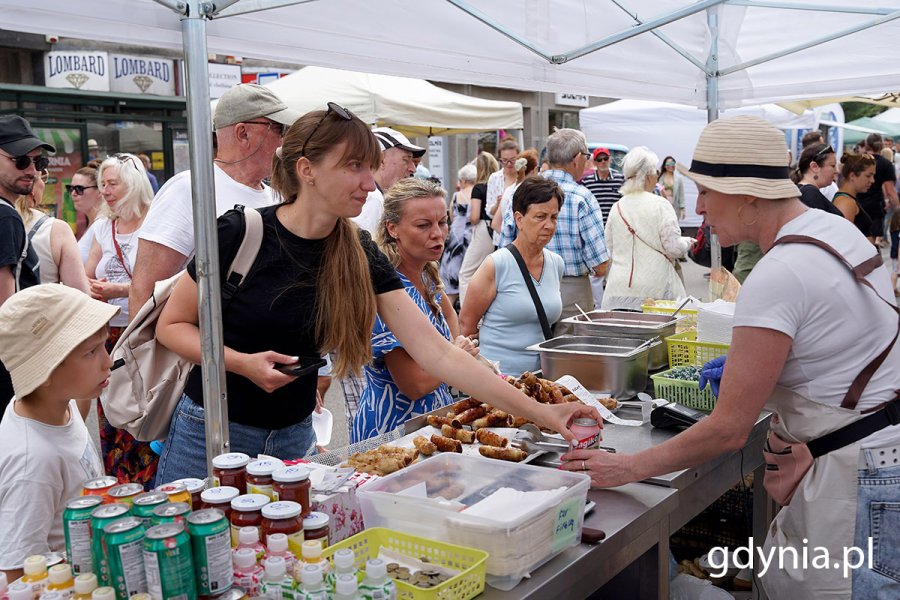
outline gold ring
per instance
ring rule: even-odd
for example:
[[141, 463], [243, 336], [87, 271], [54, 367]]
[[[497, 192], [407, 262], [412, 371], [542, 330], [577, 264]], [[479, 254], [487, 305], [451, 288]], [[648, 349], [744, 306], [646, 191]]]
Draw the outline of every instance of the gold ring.
[[582, 469], [583, 471], [587, 471], [586, 464], [584, 460], [582, 460]]

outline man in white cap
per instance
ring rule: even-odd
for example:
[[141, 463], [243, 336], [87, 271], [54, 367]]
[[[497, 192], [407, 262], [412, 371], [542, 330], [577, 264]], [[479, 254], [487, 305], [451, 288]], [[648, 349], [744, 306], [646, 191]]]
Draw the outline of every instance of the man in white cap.
[[[213, 124], [218, 144], [214, 165], [216, 213], [219, 217], [238, 203], [252, 209], [270, 205], [274, 202], [270, 188], [262, 182], [271, 175], [272, 158], [286, 130], [299, 116], [266, 87], [253, 84], [239, 84], [230, 89], [219, 99], [214, 112]], [[190, 172], [185, 171], [170, 179], [157, 193], [138, 235], [139, 243], [129, 298], [130, 315], [134, 315], [150, 296], [155, 283], [170, 277], [184, 268], [194, 252], [193, 207]]]
[[383, 213], [384, 193], [395, 183], [402, 178], [414, 175], [416, 169], [416, 165], [413, 159], [422, 157], [427, 149], [412, 144], [403, 134], [391, 128], [385, 127], [378, 127], [372, 130], [382, 147], [383, 155], [382, 164], [374, 176], [377, 189], [369, 193], [360, 215], [352, 219], [356, 224], [370, 233], [374, 233], [380, 222]]

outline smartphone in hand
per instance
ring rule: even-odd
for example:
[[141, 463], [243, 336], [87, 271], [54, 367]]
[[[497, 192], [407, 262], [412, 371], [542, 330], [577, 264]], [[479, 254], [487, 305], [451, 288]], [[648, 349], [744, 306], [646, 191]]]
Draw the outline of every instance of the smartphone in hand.
[[276, 363], [275, 369], [281, 372], [292, 376], [299, 377], [307, 375], [311, 373], [316, 372], [327, 364], [326, 360], [320, 357], [301, 357], [298, 362], [290, 364], [280, 364]]

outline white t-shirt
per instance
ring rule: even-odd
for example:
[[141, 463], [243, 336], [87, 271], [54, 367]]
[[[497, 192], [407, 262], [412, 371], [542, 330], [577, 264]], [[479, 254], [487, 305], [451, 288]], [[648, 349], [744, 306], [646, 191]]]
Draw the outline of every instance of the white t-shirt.
[[0, 425], [0, 571], [22, 568], [25, 558], [31, 555], [63, 551], [65, 547], [62, 517], [66, 501], [80, 495], [84, 481], [104, 475], [100, 459], [74, 401], [69, 402], [69, 422], [63, 426], [51, 426], [16, 414], [14, 408], [16, 403], [14, 398], [8, 405]]
[[380, 224], [383, 215], [384, 197], [382, 192], [377, 188], [369, 193], [360, 215], [351, 219], [354, 222], [361, 228], [367, 231], [374, 236], [375, 232]]
[[832, 182], [830, 185], [819, 189], [819, 190], [829, 201], [833, 201], [834, 196], [837, 192], [839, 188], [836, 182]]
[[[498, 202], [497, 197], [504, 194], [505, 190], [512, 186], [506, 186], [505, 182], [504, 171], [502, 169], [491, 174], [488, 179], [486, 186], [486, 193], [485, 210], [489, 216]], [[499, 247], [500, 237], [499, 232], [493, 232], [492, 237], [494, 245]]]
[[[823, 249], [806, 243], [774, 246], [755, 266], [742, 287], [737, 300], [734, 325], [773, 329], [791, 337], [794, 340], [778, 384], [817, 402], [839, 406], [855, 376], [888, 345], [897, 327], [897, 315], [867, 287], [855, 282], [848, 268]], [[807, 210], [804, 214], [784, 225], [777, 235], [802, 234], [825, 241], [856, 266], [873, 255], [873, 247], [849, 220], [818, 210]], [[895, 390], [900, 389], [900, 344], [896, 344], [889, 355], [867, 385], [856, 409], [865, 410], [893, 398]], [[865, 440], [862, 447], [876, 447], [900, 443], [900, 425], [880, 430]], [[881, 297], [895, 304], [887, 270], [882, 265], [867, 277]]]
[[88, 258], [94, 237], [94, 228], [96, 224], [96, 219], [85, 231], [82, 236], [78, 241], [78, 245], [83, 265], [87, 263]]
[[[102, 254], [95, 270], [96, 278], [118, 283], [131, 283], [137, 252], [138, 231], [127, 233], [115, 232], [115, 239], [121, 251], [124, 264], [120, 259], [113, 240], [113, 222], [105, 217], [98, 217], [93, 227], [95, 239], [100, 247]], [[120, 312], [110, 320], [110, 326], [117, 327], [124, 327], [128, 325], [128, 297], [119, 297], [110, 299], [106, 302], [120, 307]]]
[[[157, 192], [141, 228], [138, 237], [172, 248], [186, 257], [185, 266], [194, 253], [193, 206], [190, 171], [183, 171], [172, 178]], [[236, 181], [217, 165], [214, 164], [216, 216], [220, 216], [238, 204], [251, 208], [259, 208], [274, 204], [274, 199], [271, 189], [263, 184], [263, 189], [254, 189]]]

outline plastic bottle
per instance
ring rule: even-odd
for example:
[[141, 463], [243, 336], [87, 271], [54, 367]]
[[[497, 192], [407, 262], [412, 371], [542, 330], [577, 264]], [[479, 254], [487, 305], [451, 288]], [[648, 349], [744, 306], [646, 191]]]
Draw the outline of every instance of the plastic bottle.
[[327, 600], [329, 596], [325, 586], [322, 570], [318, 565], [312, 564], [303, 565], [301, 572], [301, 583], [296, 595], [296, 600]]
[[366, 576], [359, 588], [360, 596], [366, 600], [396, 600], [398, 595], [396, 586], [392, 579], [388, 576], [386, 564], [382, 559], [370, 559], [366, 565]]
[[258, 527], [249, 526], [240, 528], [238, 537], [239, 542], [233, 551], [234, 552], [242, 548], [249, 548], [254, 551], [257, 561], [262, 561], [266, 553], [266, 548], [260, 541]]
[[71, 566], [67, 564], [59, 564], [51, 567], [48, 572], [48, 578], [49, 582], [45, 589], [49, 592], [53, 591], [61, 593], [64, 597], [68, 598], [74, 595], [74, 582], [72, 574]]
[[234, 584], [244, 590], [248, 597], [254, 597], [259, 595], [260, 591], [260, 584], [265, 570], [256, 562], [256, 552], [252, 548], [244, 547], [235, 550], [233, 554], [234, 568]]
[[356, 580], [357, 576], [357, 571], [355, 563], [355, 554], [350, 548], [346, 548], [335, 551], [332, 557], [333, 559], [334, 569], [325, 575], [326, 587], [330, 594], [334, 594], [336, 590], [336, 578], [340, 575], [352, 575]]
[[337, 575], [335, 581], [335, 590], [330, 597], [334, 600], [361, 600], [362, 596], [359, 594], [357, 577], [354, 575], [343, 573]]
[[267, 535], [266, 545], [267, 551], [264, 557], [280, 556], [284, 558], [286, 565], [286, 572], [290, 574], [293, 573], [295, 564], [297, 561], [295, 556], [288, 548], [288, 538], [286, 534], [280, 533]]
[[93, 591], [91, 596], [92, 600], [116, 600], [115, 590], [113, 587], [106, 586], [102, 587], [99, 587]]
[[97, 576], [93, 573], [84, 573], [76, 577], [74, 581], [74, 593], [73, 600], [91, 600], [92, 591], [97, 590], [98, 584]]
[[30, 584], [19, 582], [15, 582], [10, 584], [6, 593], [9, 600], [33, 600], [34, 596]]
[[295, 583], [292, 577], [287, 575], [285, 562], [283, 557], [278, 556], [274, 556], [264, 560], [265, 573], [261, 582], [261, 590], [260, 597], [276, 600], [280, 600], [291, 597], [295, 590]]
[[307, 540], [302, 545], [302, 562], [306, 565], [315, 565], [319, 567], [323, 574], [323, 578], [331, 570], [328, 561], [322, 558], [322, 544], [317, 540]]
[[26, 557], [24, 564], [24, 574], [20, 581], [31, 586], [33, 597], [38, 598], [44, 591], [49, 581], [46, 556], [38, 555]]

